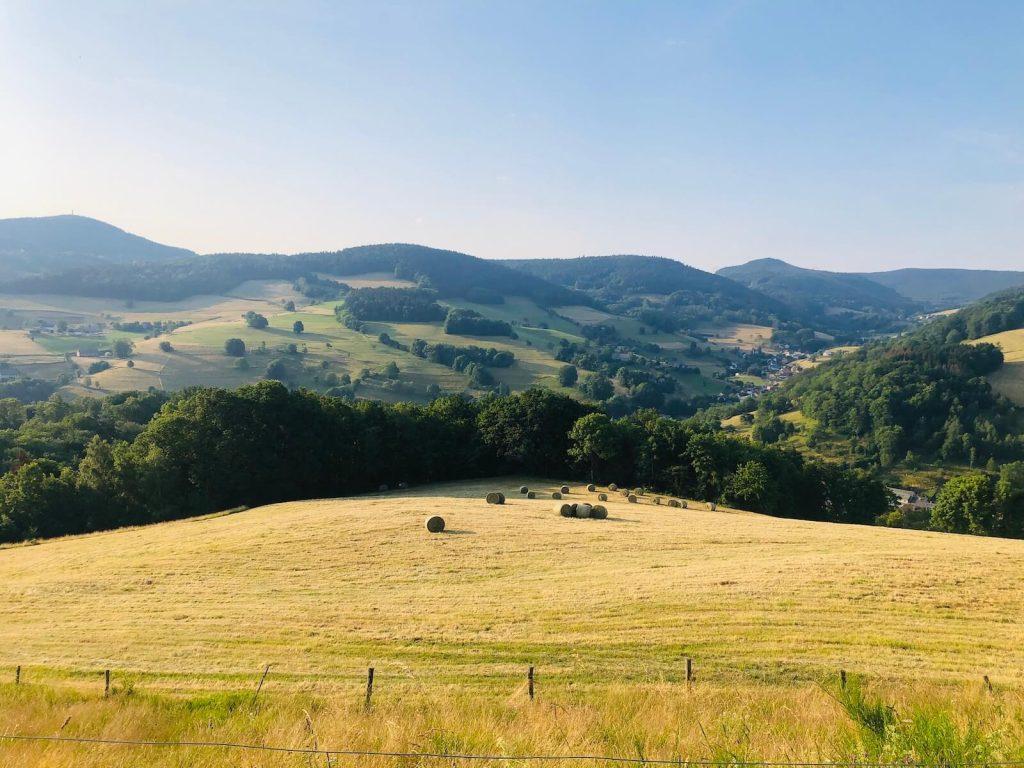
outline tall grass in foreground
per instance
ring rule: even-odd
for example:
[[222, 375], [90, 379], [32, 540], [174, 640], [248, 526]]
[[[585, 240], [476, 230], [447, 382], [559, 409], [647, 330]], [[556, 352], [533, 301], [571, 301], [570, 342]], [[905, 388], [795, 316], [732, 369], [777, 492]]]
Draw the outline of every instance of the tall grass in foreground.
[[[1019, 694], [1014, 696], [1014, 712], [1006, 713], [1003, 699], [995, 697], [984, 707], [995, 711], [982, 713], [980, 700], [957, 703], [968, 704], [967, 711], [954, 712], [948, 703], [945, 707], [933, 701], [906, 705], [902, 712], [878, 696], [865, 691], [860, 680], [854, 678], [836, 694], [836, 700], [857, 728], [844, 746], [848, 759], [869, 762], [914, 763], [939, 766], [957, 766], [992, 763], [1003, 760], [1019, 759], [1024, 749], [1021, 744], [1019, 731], [1021, 718]], [[1012, 721], [1004, 720], [1008, 713]]]
[[[368, 712], [357, 697], [321, 692], [314, 682], [289, 691], [268, 691], [253, 705], [251, 691], [182, 695], [146, 692], [135, 686], [117, 685], [109, 698], [68, 687], [0, 685], [0, 732], [164, 741], [234, 742], [306, 748], [506, 755], [603, 755], [637, 759], [706, 760], [722, 765], [739, 765], [758, 760], [920, 763], [938, 766], [960, 766], [981, 762], [1024, 759], [1024, 700], [1018, 690], [987, 692], [980, 685], [892, 687], [880, 683], [869, 687], [852, 678], [846, 688], [816, 686], [673, 684], [567, 690], [530, 702], [522, 690], [506, 696], [447, 688], [430, 691], [415, 687], [382, 692]], [[37, 768], [56, 766], [188, 766], [197, 768], [230, 765], [253, 767], [328, 765], [325, 757], [193, 748], [167, 748], [0, 742], [0, 767]], [[331, 766], [571, 766], [581, 762], [467, 761], [426, 758], [378, 758], [334, 756]]]

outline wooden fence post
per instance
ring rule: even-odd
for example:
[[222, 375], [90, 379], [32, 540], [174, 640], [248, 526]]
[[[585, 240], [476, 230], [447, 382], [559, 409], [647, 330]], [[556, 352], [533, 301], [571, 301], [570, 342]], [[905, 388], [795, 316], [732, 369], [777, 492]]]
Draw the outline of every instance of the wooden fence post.
[[845, 670], [841, 669], [840, 672], [840, 680], [841, 688], [845, 690], [847, 683], [847, 675]]
[[993, 686], [987, 674], [983, 676], [985, 685], [988, 691], [991, 692], [993, 691]]
[[375, 670], [371, 666], [368, 670], [365, 703], [365, 709], [369, 710], [371, 706], [371, 702], [373, 689], [374, 675]]
[[535, 675], [535, 671], [533, 666], [530, 666], [528, 673], [528, 685], [529, 697], [531, 701], [534, 699], [535, 693], [534, 683]]
[[21, 672], [21, 666], [19, 665], [16, 667], [15, 682], [16, 685], [20, 684]]
[[686, 678], [687, 682], [692, 682], [694, 678], [693, 671], [693, 662], [692, 658], [687, 657], [686, 662]]
[[110, 669], [106, 669], [104, 674], [105, 679], [104, 696], [107, 697], [110, 693]]
[[255, 706], [258, 696], [267, 677], [271, 666], [269, 663], [265, 667], [257, 688], [255, 692], [250, 707]]

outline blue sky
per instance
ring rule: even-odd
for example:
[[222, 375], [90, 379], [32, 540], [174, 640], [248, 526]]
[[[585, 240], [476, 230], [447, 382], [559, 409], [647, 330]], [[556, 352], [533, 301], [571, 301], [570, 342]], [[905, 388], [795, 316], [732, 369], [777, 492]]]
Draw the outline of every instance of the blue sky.
[[613, 252], [666, 255], [709, 270], [759, 257], [778, 257], [806, 266], [854, 270], [918, 266], [1024, 268], [1024, 2], [597, 2], [333, 3], [2, 1], [0, 15], [0, 217], [75, 212], [90, 215], [158, 240], [199, 250], [300, 251], [388, 241], [419, 242], [489, 257], [560, 257]]

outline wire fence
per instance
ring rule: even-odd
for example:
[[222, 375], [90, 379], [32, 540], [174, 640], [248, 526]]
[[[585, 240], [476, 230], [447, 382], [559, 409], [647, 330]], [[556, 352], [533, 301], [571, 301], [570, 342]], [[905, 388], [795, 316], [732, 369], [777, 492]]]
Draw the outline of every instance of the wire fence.
[[[611, 765], [637, 765], [709, 768], [720, 766], [758, 768], [936, 768], [937, 762], [877, 762], [837, 761], [803, 762], [747, 760], [743, 759], [715, 760], [675, 758], [667, 759], [602, 755], [546, 755], [542, 754], [496, 755], [462, 753], [400, 752], [292, 747], [226, 742], [180, 741], [157, 741], [15, 734], [0, 734], [0, 741], [30, 741], [78, 744], [92, 746], [117, 746], [159, 748], [194, 748], [221, 749], [288, 754], [326, 758], [382, 758], [451, 761], [501, 762], [505, 763], [524, 762], [550, 762], [589, 763]], [[1024, 765], [1024, 761], [990, 761], [968, 762], [955, 761], [956, 768], [1012, 768]]]

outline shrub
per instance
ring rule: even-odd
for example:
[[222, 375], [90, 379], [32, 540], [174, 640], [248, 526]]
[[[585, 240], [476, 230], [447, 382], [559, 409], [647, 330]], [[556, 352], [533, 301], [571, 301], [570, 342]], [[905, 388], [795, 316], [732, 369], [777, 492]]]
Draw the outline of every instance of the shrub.
[[269, 323], [266, 317], [260, 314], [250, 310], [243, 316], [248, 327], [259, 329], [263, 329], [267, 327]]
[[170, 353], [174, 351], [173, 345], [168, 340], [164, 340], [159, 343], [159, 349], [166, 353]]
[[558, 374], [558, 380], [560, 385], [564, 387], [571, 387], [575, 385], [578, 379], [578, 371], [576, 367], [572, 365], [567, 365], [560, 368]]
[[134, 345], [130, 340], [123, 338], [119, 338], [113, 342], [112, 350], [115, 357], [122, 359], [129, 357], [133, 351]]
[[230, 356], [239, 357], [244, 356], [246, 352], [246, 347], [244, 341], [238, 338], [230, 338], [225, 341], [224, 345], [225, 353]]

